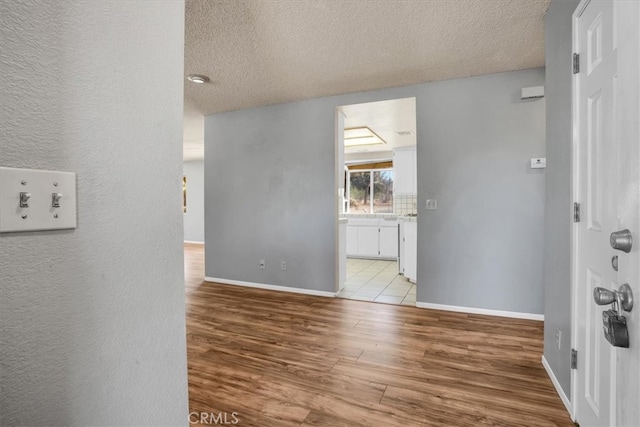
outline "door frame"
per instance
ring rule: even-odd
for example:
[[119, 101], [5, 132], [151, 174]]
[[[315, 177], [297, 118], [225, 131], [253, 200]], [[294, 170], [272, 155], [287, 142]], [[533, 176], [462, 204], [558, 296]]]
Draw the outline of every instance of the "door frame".
[[[344, 129], [339, 129], [339, 115], [344, 115], [342, 108], [349, 105], [389, 101], [404, 99], [413, 98], [416, 106], [415, 116], [416, 126], [416, 165], [418, 158], [418, 124], [418, 95], [414, 93], [395, 97], [381, 96], [378, 90], [370, 92], [366, 92], [364, 97], [357, 96], [353, 98], [345, 96], [345, 98], [350, 98], [350, 103], [346, 99], [334, 107], [334, 185], [332, 190], [334, 195], [334, 224], [335, 246], [334, 254], [335, 264], [335, 271], [334, 275], [335, 287], [335, 296], [340, 292], [340, 262], [341, 258], [340, 247], [340, 209], [342, 209], [338, 200], [339, 194], [337, 193], [341, 180], [341, 176], [345, 171], [344, 161], [340, 162], [340, 155], [344, 156]], [[348, 194], [349, 182], [345, 183], [345, 194]], [[418, 194], [417, 187], [416, 188], [416, 194]]]
[[[579, 162], [578, 151], [579, 134], [577, 130], [579, 122], [579, 117], [577, 105], [578, 95], [578, 83], [575, 73], [572, 77], [572, 92], [571, 97], [572, 119], [572, 128], [571, 163], [570, 214], [571, 227], [570, 234], [571, 243], [570, 246], [570, 276], [571, 288], [570, 292], [571, 298], [571, 349], [575, 349], [577, 346], [578, 325], [577, 327], [577, 266], [578, 252], [577, 233], [578, 223], [573, 222], [571, 208], [578, 194], [579, 174]], [[576, 52], [578, 44], [577, 25], [578, 18], [582, 13], [590, 0], [581, 0], [572, 16], [572, 53]], [[576, 422], [577, 414], [576, 395], [578, 375], [576, 369], [571, 369], [570, 374], [571, 379], [570, 416], [572, 421]]]
[[[580, 178], [579, 152], [580, 134], [579, 99], [580, 95], [579, 86], [579, 74], [572, 74], [572, 129], [571, 168], [570, 174], [571, 178], [570, 198], [571, 202], [570, 219], [572, 225], [570, 235], [571, 242], [570, 247], [571, 317], [571, 349], [577, 349], [579, 328], [578, 327], [578, 285], [578, 259], [579, 255], [578, 234], [579, 223], [573, 221], [573, 203], [578, 201]], [[581, 0], [572, 16], [572, 53], [580, 52], [578, 29], [578, 20], [592, 0]], [[611, 384], [610, 409], [614, 419], [618, 418], [615, 407], [617, 386], [616, 381], [616, 353], [615, 348], [611, 350], [612, 355], [611, 359], [610, 376]], [[571, 379], [570, 418], [576, 423], [578, 414], [578, 405], [576, 396], [578, 383], [578, 369], [571, 369]]]

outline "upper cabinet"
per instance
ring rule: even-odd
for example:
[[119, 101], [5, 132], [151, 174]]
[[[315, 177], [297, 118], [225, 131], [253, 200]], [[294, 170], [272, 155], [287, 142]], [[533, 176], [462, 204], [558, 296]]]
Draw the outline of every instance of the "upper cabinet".
[[417, 194], [417, 164], [416, 147], [409, 147], [407, 148], [399, 148], [394, 151], [394, 171], [395, 175], [394, 190], [394, 195], [411, 194]]

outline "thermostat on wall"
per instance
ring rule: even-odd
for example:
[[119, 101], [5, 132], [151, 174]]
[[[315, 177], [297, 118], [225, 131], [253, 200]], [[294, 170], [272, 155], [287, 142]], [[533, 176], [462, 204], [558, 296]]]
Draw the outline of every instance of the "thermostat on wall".
[[539, 168], [546, 168], [546, 158], [531, 158], [531, 167], [532, 169]]

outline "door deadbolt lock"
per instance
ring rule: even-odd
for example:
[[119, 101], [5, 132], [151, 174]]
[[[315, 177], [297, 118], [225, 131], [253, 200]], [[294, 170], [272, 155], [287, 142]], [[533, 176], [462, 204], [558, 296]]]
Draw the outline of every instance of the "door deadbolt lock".
[[610, 236], [610, 244], [613, 249], [619, 250], [628, 253], [631, 251], [633, 241], [631, 232], [627, 229], [616, 231], [617, 232], [612, 232]]

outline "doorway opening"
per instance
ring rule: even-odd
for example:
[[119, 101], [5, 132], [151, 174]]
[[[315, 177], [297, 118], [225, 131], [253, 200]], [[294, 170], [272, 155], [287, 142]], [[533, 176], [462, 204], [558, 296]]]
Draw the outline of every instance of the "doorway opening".
[[416, 98], [412, 97], [341, 106], [336, 109], [336, 163], [338, 240], [336, 293], [338, 297], [364, 301], [415, 306], [416, 297], [417, 243], [417, 151]]

